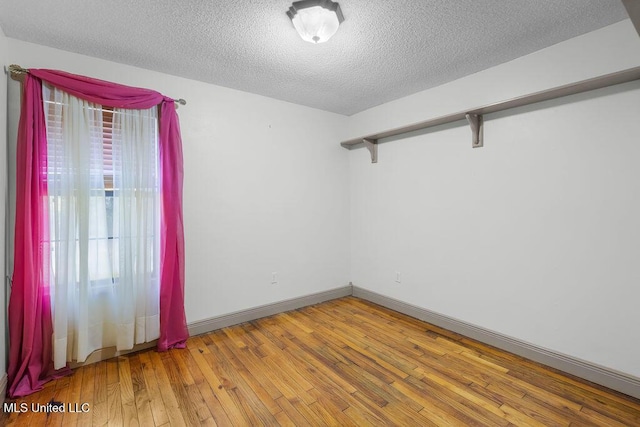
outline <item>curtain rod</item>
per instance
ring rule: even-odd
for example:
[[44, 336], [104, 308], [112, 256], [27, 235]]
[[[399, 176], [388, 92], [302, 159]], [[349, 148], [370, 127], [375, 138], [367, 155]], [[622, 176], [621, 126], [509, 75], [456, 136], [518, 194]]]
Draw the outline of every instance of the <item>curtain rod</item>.
[[[16, 80], [20, 80], [20, 75], [24, 74], [29, 73], [29, 70], [20, 66], [15, 64], [12, 64], [7, 67], [8, 72], [9, 72], [12, 79]], [[175, 102], [181, 105], [186, 105], [186, 100], [181, 98], [179, 99], [174, 99], [174, 103]]]

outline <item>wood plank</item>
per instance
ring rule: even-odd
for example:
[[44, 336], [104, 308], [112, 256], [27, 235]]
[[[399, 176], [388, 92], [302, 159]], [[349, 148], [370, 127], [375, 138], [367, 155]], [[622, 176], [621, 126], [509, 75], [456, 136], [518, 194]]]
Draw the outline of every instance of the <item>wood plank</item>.
[[620, 422], [597, 411], [593, 410], [589, 408], [583, 407], [580, 411], [585, 414], [588, 419], [599, 425], [610, 427], [623, 427], [633, 425], [640, 425], [640, 423], [627, 424], [627, 423]]
[[[83, 380], [85, 373], [89, 374], [88, 370], [76, 370], [70, 378], [69, 381], [69, 388], [67, 398], [69, 403], [78, 403], [81, 401]], [[64, 417], [63, 424], [64, 425], [74, 426], [78, 424], [79, 413], [66, 413]], [[88, 392], [85, 392], [85, 396], [89, 394]]]
[[482, 386], [476, 384], [472, 384], [468, 387], [478, 395], [482, 396], [494, 402], [506, 415], [504, 417], [512, 422], [517, 421], [516, 424], [537, 424], [547, 425], [568, 426], [568, 423], [561, 417], [554, 416], [554, 414], [546, 411], [540, 406], [535, 404], [531, 401], [524, 401], [521, 399], [510, 399], [493, 392]]
[[149, 405], [155, 425], [157, 426], [169, 423], [169, 419], [161, 395], [157, 379], [148, 352], [139, 353], [140, 367], [145, 383]]
[[134, 396], [134, 402], [139, 424], [141, 426], [149, 426], [154, 425], [153, 417], [150, 403], [151, 399], [148, 392], [146, 383], [143, 372], [142, 363], [138, 354], [134, 354], [129, 357], [130, 372], [131, 378], [132, 389]]
[[393, 364], [388, 362], [381, 357], [379, 353], [370, 351], [350, 338], [347, 333], [340, 331], [334, 331], [322, 325], [319, 329], [321, 333], [326, 334], [337, 341], [341, 342], [370, 359], [391, 373], [401, 378], [405, 378], [410, 374], [398, 368]]
[[499, 407], [504, 412], [505, 416], [504, 418], [511, 422], [512, 424], [522, 426], [540, 427], [544, 427], [549, 424], [544, 424], [531, 417], [530, 417], [523, 413], [516, 410], [508, 405], [503, 405]]
[[358, 426], [372, 426], [383, 425], [384, 423], [380, 418], [376, 417], [368, 411], [364, 411], [356, 409], [353, 405], [343, 411], [343, 413], [347, 416]]
[[107, 384], [107, 406], [108, 426], [119, 426], [123, 425], [122, 403], [120, 393], [120, 384], [116, 382], [117, 383]]
[[120, 395], [122, 407], [123, 421], [123, 425], [132, 426], [139, 426], [138, 416], [133, 387], [132, 375], [130, 367], [129, 358], [119, 356], [118, 361], [119, 375]]
[[[97, 373], [96, 375], [98, 364], [91, 364], [84, 370], [79, 403], [68, 400], [69, 403], [74, 405], [79, 404], [81, 412], [78, 414], [77, 423], [78, 426], [89, 426], [93, 425], [93, 416], [95, 412], [92, 407], [91, 403], [95, 396], [95, 391], [96, 387], [95, 384]], [[87, 411], [84, 411], [82, 405], [87, 404]]]
[[[68, 403], [71, 403], [68, 398], [69, 387], [70, 381], [65, 384], [62, 382], [57, 382], [54, 393], [52, 398], [54, 402], [61, 402], [66, 411], [68, 408]], [[44, 425], [53, 427], [54, 426], [59, 427], [63, 425], [63, 419], [68, 415], [66, 412], [62, 413], [58, 413], [52, 412], [47, 415], [46, 424]]]
[[[549, 418], [553, 418], [557, 416], [559, 420], [558, 423], [560, 425], [570, 423], [569, 425], [589, 426], [593, 426], [597, 425], [579, 409], [577, 410], [564, 406], [558, 406], [558, 405], [548, 401], [541, 400], [529, 395], [525, 395], [521, 400], [521, 404], [534, 408], [539, 409], [539, 413]], [[511, 400], [511, 405], [515, 407], [517, 405]]]
[[139, 424], [141, 426], [150, 426], [155, 425], [153, 416], [150, 404], [151, 400], [146, 389], [142, 389], [134, 392], [134, 396], [135, 406]]
[[179, 359], [183, 362], [180, 367], [181, 374], [183, 371], [186, 378], [188, 372], [188, 376], [192, 381], [188, 380], [189, 385], [192, 383], [197, 385], [205, 381], [203, 376], [192, 357], [190, 351], [181, 351], [177, 352], [173, 352], [172, 357]]
[[238, 349], [235, 353], [231, 353], [231, 348], [227, 347], [223, 351], [227, 358], [231, 358], [236, 361], [235, 368], [242, 379], [243, 384], [250, 388], [258, 400], [274, 415], [282, 411], [280, 407], [275, 400], [282, 395], [278, 389], [273, 384], [262, 372], [262, 367], [259, 360], [252, 360], [256, 357], [250, 352], [248, 348], [242, 349]]
[[356, 392], [357, 388], [335, 372], [335, 365], [331, 362], [321, 353], [314, 348], [315, 344], [307, 345], [309, 341], [303, 342], [295, 340], [295, 347], [285, 349], [286, 352], [307, 366], [311, 366], [315, 374], [320, 373], [323, 379], [322, 384], [329, 384], [338, 389], [343, 390], [350, 394]]
[[[177, 366], [173, 363], [173, 359], [169, 353], [175, 351], [189, 351], [186, 349], [175, 349], [164, 353], [160, 356], [172, 393], [167, 392], [167, 396], [170, 396], [171, 400], [177, 402], [177, 408], [180, 412], [183, 420], [186, 425], [196, 425], [200, 422], [192, 401], [189, 398], [184, 383]], [[167, 403], [163, 394], [163, 400]]]
[[97, 403], [91, 406], [92, 418], [92, 425], [97, 426], [104, 426], [108, 425], [108, 405], [106, 401], [105, 402]]
[[155, 352], [149, 352], [150, 364], [157, 380], [158, 388], [169, 423], [173, 426], [185, 426], [186, 424], [179, 405], [177, 397], [170, 381], [162, 360], [159, 354]]
[[167, 353], [181, 378], [181, 383], [185, 386], [195, 385], [195, 380], [192, 375], [190, 370], [187, 365], [186, 359], [188, 358], [190, 353], [183, 349], [174, 349], [177, 351], [171, 351]]
[[283, 396], [276, 400], [282, 409], [293, 422], [296, 426], [314, 425], [315, 415], [311, 414], [306, 415], [310, 418], [305, 418], [305, 416], [294, 407], [290, 400]]
[[[211, 367], [215, 362], [211, 363], [204, 356], [212, 356], [206, 345], [199, 344], [196, 348], [191, 348], [191, 353], [202, 373], [207, 383], [217, 399], [220, 403], [220, 406], [226, 414], [232, 425], [248, 425], [249, 421], [242, 408], [237, 407], [223, 384], [223, 382], [216, 374]], [[214, 402], [208, 401], [209, 405]]]
[[278, 359], [274, 360], [269, 357], [263, 359], [263, 363], [270, 374], [270, 378], [272, 381], [279, 389], [285, 397], [292, 401], [294, 400], [301, 399], [307, 404], [313, 403], [316, 400], [308, 394], [307, 391], [312, 388], [306, 380], [302, 385], [297, 383], [295, 377], [291, 375], [291, 370], [285, 368], [287, 362], [286, 360]]
[[[233, 345], [226, 346], [230, 343], [217, 341], [214, 346], [208, 346], [218, 361], [221, 363], [220, 368], [230, 379], [235, 386], [230, 390], [230, 395], [236, 399], [236, 405], [242, 406], [250, 418], [256, 417], [252, 421], [252, 425], [270, 425], [276, 422], [272, 414], [280, 411], [275, 409], [272, 406], [277, 404], [273, 402], [269, 394], [260, 387], [249, 373], [237, 359], [234, 354], [230, 349]], [[237, 352], [243, 351], [247, 351], [247, 346], [237, 348]], [[266, 400], [262, 400], [259, 396], [263, 396]]]
[[185, 389], [187, 397], [195, 413], [197, 419], [197, 423], [202, 424], [206, 422], [210, 419], [215, 423], [213, 420], [213, 416], [209, 410], [206, 402], [202, 396], [198, 387], [195, 383], [194, 384], [186, 385]]
[[457, 412], [451, 406], [446, 406], [446, 409], [432, 401], [428, 396], [423, 395], [420, 391], [404, 381], [399, 380], [393, 383], [392, 386], [405, 395], [415, 401], [422, 406], [419, 412], [426, 418], [431, 421], [436, 423], [436, 425], [451, 426], [463, 426], [467, 425], [463, 417], [459, 418], [457, 416]]
[[275, 414], [276, 419], [279, 426], [284, 427], [296, 427], [296, 425], [292, 420], [285, 412], [281, 410], [281, 411]]
[[106, 394], [107, 376], [107, 365], [106, 361], [102, 361], [95, 364], [94, 393], [94, 397], [96, 405], [97, 404], [106, 402], [107, 398]]

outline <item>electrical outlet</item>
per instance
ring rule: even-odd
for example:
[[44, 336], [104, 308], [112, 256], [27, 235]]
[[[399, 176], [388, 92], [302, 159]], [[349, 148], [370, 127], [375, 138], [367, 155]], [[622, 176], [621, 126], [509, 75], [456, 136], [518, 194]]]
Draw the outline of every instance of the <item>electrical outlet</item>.
[[396, 270], [396, 275], [395, 282], [397, 283], [401, 283], [401, 273], [397, 271]]
[[277, 284], [278, 282], [277, 272], [272, 272], [271, 284]]

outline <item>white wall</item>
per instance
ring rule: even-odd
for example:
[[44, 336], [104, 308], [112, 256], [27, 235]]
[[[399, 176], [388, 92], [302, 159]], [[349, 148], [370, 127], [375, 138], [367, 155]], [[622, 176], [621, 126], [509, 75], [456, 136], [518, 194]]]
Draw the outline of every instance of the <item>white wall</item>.
[[[640, 82], [635, 82], [485, 117], [484, 148], [472, 149], [470, 129], [463, 123], [431, 129], [378, 146], [378, 164], [371, 164], [364, 149], [350, 151], [352, 259], [351, 277], [354, 285], [564, 354], [640, 377], [640, 311], [637, 306], [640, 299], [640, 148], [637, 123], [640, 116]], [[347, 137], [355, 137], [606, 73], [640, 65], [640, 41], [630, 21], [625, 21], [434, 89], [383, 105], [352, 117]], [[396, 272], [401, 272], [401, 284], [395, 283]]]
[[[6, 274], [5, 265], [5, 247], [6, 241], [5, 224], [8, 192], [7, 194], [7, 107], [6, 99], [7, 97], [7, 76], [2, 69], [0, 73], [0, 281], [2, 288], [0, 292], [0, 376], [2, 378], [6, 372], [6, 327], [5, 318], [6, 314], [5, 291], [5, 278]], [[0, 58], [6, 58], [8, 50], [7, 40], [1, 27], [0, 29]]]
[[[640, 110], [639, 82], [487, 117], [484, 148], [472, 150], [467, 126], [446, 126], [379, 146], [379, 164], [371, 165], [364, 150], [345, 151], [338, 141], [622, 69], [640, 65], [640, 43], [631, 23], [625, 21], [437, 88], [404, 98], [347, 118], [254, 95], [8, 39], [5, 64], [17, 63], [25, 67], [57, 68], [132, 85], [148, 87], [188, 101], [180, 110], [185, 152], [185, 216], [187, 247], [186, 311], [189, 322], [345, 285], [350, 279], [356, 285], [547, 348], [640, 377], [640, 343], [629, 337], [638, 337], [640, 280], [639, 177], [636, 121]], [[15, 107], [15, 82], [10, 82], [9, 118], [16, 121]], [[272, 271], [278, 271], [280, 284], [270, 285]], [[394, 283], [396, 270], [402, 274], [402, 284]]]
[[[338, 144], [345, 117], [268, 98], [14, 40], [8, 39], [9, 48], [6, 63], [15, 63], [28, 68], [55, 68], [130, 85], [152, 88], [170, 96], [187, 99], [187, 105], [179, 107], [185, 160], [184, 207], [186, 242], [186, 310], [188, 323], [265, 304], [345, 286], [349, 283], [349, 234], [348, 157]], [[271, 272], [278, 272], [279, 284], [271, 285]], [[18, 120], [10, 116], [10, 128]], [[19, 103], [17, 99], [9, 99], [11, 105]]]

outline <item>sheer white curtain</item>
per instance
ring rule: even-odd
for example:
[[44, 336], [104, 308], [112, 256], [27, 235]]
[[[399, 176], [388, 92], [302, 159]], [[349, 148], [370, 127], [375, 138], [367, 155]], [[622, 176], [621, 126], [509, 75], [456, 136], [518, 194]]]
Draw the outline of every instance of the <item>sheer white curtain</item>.
[[45, 84], [43, 88], [44, 109], [46, 117], [48, 146], [48, 193], [50, 210], [51, 262], [51, 294], [54, 334], [54, 365], [57, 370], [73, 359], [81, 363], [96, 349], [114, 346], [119, 350], [131, 349], [133, 345], [159, 338], [159, 207], [157, 109], [106, 111], [102, 106], [85, 101]]
[[159, 306], [160, 278], [159, 269], [160, 249], [160, 200], [157, 107], [146, 110], [136, 110], [114, 109], [113, 120], [114, 212], [113, 216], [114, 232], [118, 242], [118, 261], [116, 265], [119, 273], [118, 301], [128, 303], [121, 305], [120, 318], [126, 320], [120, 322], [118, 330], [118, 349], [131, 348], [132, 343], [138, 344], [159, 338]]

